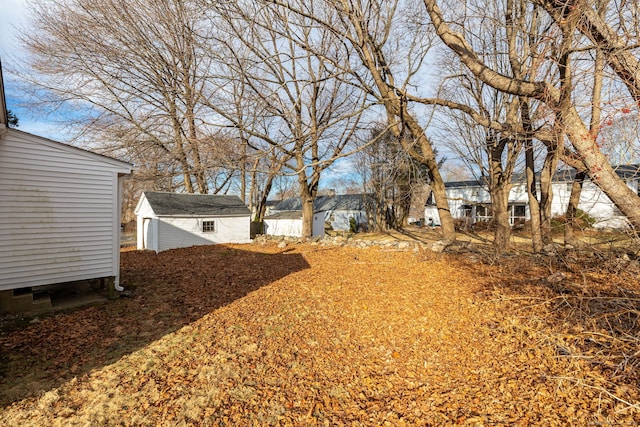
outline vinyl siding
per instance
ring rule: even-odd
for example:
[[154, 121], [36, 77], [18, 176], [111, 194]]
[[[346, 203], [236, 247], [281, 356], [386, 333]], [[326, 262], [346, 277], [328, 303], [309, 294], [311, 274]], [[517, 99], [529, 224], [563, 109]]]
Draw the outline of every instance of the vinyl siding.
[[268, 235], [277, 236], [302, 237], [302, 219], [264, 219], [265, 229], [265, 233]]
[[0, 231], [0, 290], [43, 285], [118, 275], [117, 245], [119, 244], [118, 173], [129, 173], [124, 164], [80, 150], [24, 133], [10, 130], [0, 141]]
[[[586, 180], [583, 186], [578, 208], [584, 211], [596, 220], [595, 227], [600, 228], [608, 227], [615, 228], [623, 228], [629, 224], [625, 217], [617, 213], [614, 204], [592, 181]], [[477, 186], [447, 188], [446, 192], [448, 197], [450, 210], [454, 218], [459, 219], [464, 217], [463, 205], [468, 204], [490, 203], [490, 195], [484, 188]], [[571, 182], [554, 182], [552, 186], [552, 207], [551, 212], [552, 216], [565, 215], [571, 191]], [[512, 188], [509, 197], [509, 203], [523, 203], [528, 205], [528, 197], [525, 184], [517, 183]], [[425, 207], [425, 217], [435, 216], [433, 208]], [[636, 190], [638, 185], [637, 179], [626, 184], [632, 189]], [[527, 218], [530, 216], [527, 207]]]
[[[164, 217], [158, 218], [157, 239], [158, 251], [162, 251], [170, 249], [200, 245], [226, 243], [250, 243], [250, 216], [245, 217], [181, 217]], [[215, 221], [216, 232], [203, 233], [200, 227], [201, 221]]]

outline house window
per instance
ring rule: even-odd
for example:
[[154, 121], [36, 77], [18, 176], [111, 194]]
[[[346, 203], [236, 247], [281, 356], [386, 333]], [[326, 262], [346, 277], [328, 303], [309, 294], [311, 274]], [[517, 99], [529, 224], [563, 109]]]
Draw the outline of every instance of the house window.
[[525, 224], [526, 218], [526, 205], [522, 204], [518, 204], [516, 205], [509, 205], [510, 218], [510, 222], [512, 226]]
[[492, 214], [489, 208], [485, 205], [476, 205], [476, 220], [479, 221], [486, 222], [491, 220]]
[[208, 221], [202, 221], [202, 232], [215, 232], [215, 221], [211, 220], [206, 220]]

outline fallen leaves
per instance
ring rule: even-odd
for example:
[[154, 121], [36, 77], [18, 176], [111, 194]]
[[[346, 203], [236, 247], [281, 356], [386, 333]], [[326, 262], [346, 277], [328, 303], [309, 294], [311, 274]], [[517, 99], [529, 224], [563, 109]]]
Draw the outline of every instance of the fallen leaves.
[[[331, 248], [302, 244], [289, 247], [285, 253], [275, 245], [216, 246], [192, 248], [161, 253], [129, 252], [122, 254], [124, 285], [133, 290], [135, 297], [52, 317], [0, 336], [5, 357], [1, 395], [8, 405], [0, 414], [0, 422], [6, 425], [78, 425], [82, 424], [161, 425], [363, 425], [423, 426], [442, 425], [548, 425], [633, 424], [640, 420], [639, 411], [620, 402], [637, 403], [637, 386], [633, 375], [624, 377], [613, 391], [603, 387], [613, 376], [585, 359], [558, 357], [559, 336], [548, 322], [551, 295], [521, 296], [533, 272], [522, 268], [516, 277], [505, 276], [508, 267], [469, 265], [453, 255], [431, 255], [427, 263], [421, 254], [372, 248]], [[515, 284], [519, 292], [495, 289], [496, 280]], [[33, 369], [32, 377], [20, 377], [19, 369]], [[23, 383], [39, 384], [34, 396]]]

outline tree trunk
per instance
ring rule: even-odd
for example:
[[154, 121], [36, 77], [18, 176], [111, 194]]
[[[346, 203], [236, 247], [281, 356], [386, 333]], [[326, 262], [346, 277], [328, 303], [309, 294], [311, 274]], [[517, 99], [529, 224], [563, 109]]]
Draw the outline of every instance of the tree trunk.
[[443, 238], [451, 240], [456, 240], [456, 235], [454, 221], [450, 211], [444, 180], [440, 173], [439, 166], [429, 139], [426, 136], [423, 129], [409, 112], [404, 104], [402, 118], [409, 128], [413, 137], [416, 139], [421, 149], [421, 154], [417, 157], [414, 149], [408, 150], [409, 154], [428, 168], [429, 172], [430, 184], [435, 200], [438, 211]]
[[553, 196], [552, 183], [553, 174], [557, 165], [557, 152], [553, 149], [548, 149], [540, 176], [540, 194], [541, 230], [542, 240], [544, 244], [552, 243], [551, 216], [552, 200]]
[[256, 213], [254, 221], [263, 223], [266, 211], [267, 200], [272, 188], [273, 182], [275, 175], [269, 175], [266, 183], [256, 207]]
[[541, 232], [540, 209], [537, 197], [533, 147], [532, 141], [529, 138], [525, 143], [526, 180], [529, 205], [531, 231], [532, 247], [534, 252], [541, 252], [543, 247], [542, 235]]
[[506, 250], [510, 246], [511, 226], [509, 219], [508, 201], [511, 185], [493, 185], [490, 193], [493, 213], [493, 222], [495, 226], [494, 237], [494, 245], [499, 252]]
[[586, 172], [582, 171], [577, 171], [573, 181], [570, 195], [565, 216], [566, 218], [566, 222], [564, 228], [564, 243], [571, 245], [576, 246], [580, 243], [575, 235], [576, 223], [576, 217], [582, 189], [584, 181], [586, 177]]
[[318, 181], [318, 176], [315, 172], [311, 178], [307, 177], [302, 156], [300, 153], [297, 157], [298, 165], [302, 165], [298, 171], [298, 181], [300, 189], [300, 193], [302, 213], [302, 238], [311, 238], [313, 235], [313, 227], [314, 201], [317, 193]]
[[314, 198], [312, 197], [302, 197], [302, 238], [311, 238], [313, 235], [313, 222], [314, 208], [313, 210]]

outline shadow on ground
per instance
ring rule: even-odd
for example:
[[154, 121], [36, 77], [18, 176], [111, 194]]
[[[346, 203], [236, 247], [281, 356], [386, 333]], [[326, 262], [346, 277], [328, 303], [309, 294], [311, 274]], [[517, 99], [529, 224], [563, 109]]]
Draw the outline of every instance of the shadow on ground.
[[129, 295], [103, 304], [35, 319], [24, 319], [18, 323], [5, 320], [0, 335], [0, 403], [3, 407], [23, 398], [40, 394], [69, 380], [116, 361], [124, 355], [132, 352], [200, 318], [205, 315], [281, 278], [310, 267], [301, 254], [280, 252], [273, 253], [274, 249], [261, 249], [256, 246], [245, 246], [246, 250], [219, 245], [179, 249], [157, 253], [146, 251], [131, 251], [121, 253], [121, 279]]

